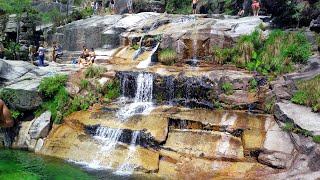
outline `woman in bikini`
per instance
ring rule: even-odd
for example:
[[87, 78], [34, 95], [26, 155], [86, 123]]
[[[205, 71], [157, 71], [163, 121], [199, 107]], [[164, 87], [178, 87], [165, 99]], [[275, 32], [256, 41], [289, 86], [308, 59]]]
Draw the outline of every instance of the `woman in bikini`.
[[260, 8], [259, 1], [257, 0], [253, 0], [252, 6], [253, 12], [253, 14], [254, 16], [258, 16], [258, 13]]

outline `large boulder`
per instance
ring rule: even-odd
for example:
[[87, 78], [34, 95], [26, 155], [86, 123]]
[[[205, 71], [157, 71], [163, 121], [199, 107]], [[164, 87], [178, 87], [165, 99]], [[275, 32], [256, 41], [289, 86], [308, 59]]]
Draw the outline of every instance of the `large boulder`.
[[51, 113], [50, 111], [46, 111], [37, 118], [35, 120], [30, 128], [29, 132], [30, 136], [32, 139], [36, 139], [43, 138], [47, 136], [51, 127], [50, 119], [51, 117]]
[[320, 135], [320, 114], [312, 112], [312, 108], [304, 106], [295, 104], [288, 101], [282, 101], [284, 102], [280, 102], [276, 103], [274, 111], [275, 111], [275, 117], [281, 121], [284, 122], [288, 122], [288, 121], [295, 124], [303, 129], [310, 131], [313, 135]]

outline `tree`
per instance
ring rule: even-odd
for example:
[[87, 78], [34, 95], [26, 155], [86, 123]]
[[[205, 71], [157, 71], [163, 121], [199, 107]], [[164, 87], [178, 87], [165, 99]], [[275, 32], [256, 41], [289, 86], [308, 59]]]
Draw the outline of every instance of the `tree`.
[[17, 32], [16, 43], [20, 42], [19, 41], [19, 34], [21, 17], [24, 12], [28, 12], [26, 11], [31, 8], [31, 6], [32, 0], [0, 0], [0, 9], [1, 9], [7, 14], [16, 14], [17, 16]]

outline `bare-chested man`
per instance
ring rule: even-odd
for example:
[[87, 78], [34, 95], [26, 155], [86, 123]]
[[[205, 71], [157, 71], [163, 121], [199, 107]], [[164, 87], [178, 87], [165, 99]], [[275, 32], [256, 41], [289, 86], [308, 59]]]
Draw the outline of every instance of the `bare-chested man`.
[[192, 13], [195, 14], [196, 14], [196, 9], [198, 0], [192, 0]]
[[9, 128], [13, 126], [14, 124], [14, 122], [10, 111], [1, 99], [0, 100], [0, 128]]

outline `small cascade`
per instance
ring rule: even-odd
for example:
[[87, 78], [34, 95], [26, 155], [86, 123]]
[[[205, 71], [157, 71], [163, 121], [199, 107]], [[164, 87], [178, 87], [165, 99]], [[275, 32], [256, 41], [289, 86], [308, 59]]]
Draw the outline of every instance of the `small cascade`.
[[175, 88], [174, 77], [172, 76], [168, 76], [170, 77], [165, 78], [166, 95], [166, 100], [170, 106], [171, 104], [172, 106], [172, 101], [174, 100], [175, 96]]
[[116, 115], [119, 119], [124, 120], [136, 114], [149, 114], [153, 108], [152, 98], [153, 94], [153, 75], [150, 73], [140, 73], [138, 76], [136, 81], [137, 85], [136, 93], [135, 95], [134, 102], [122, 108], [118, 111]]
[[152, 50], [150, 56], [145, 60], [140, 62], [137, 66], [137, 68], [144, 69], [142, 68], [146, 68], [150, 65], [152, 56], [157, 50], [160, 44], [160, 41]]
[[187, 121], [185, 120], [181, 120], [181, 125], [180, 129], [188, 129]]
[[181, 40], [178, 40], [177, 43], [177, 53], [180, 55], [182, 52], [182, 45], [180, 44], [182, 44]]
[[132, 174], [136, 166], [133, 162], [132, 164], [132, 160], [134, 160], [135, 156], [136, 149], [137, 143], [139, 140], [140, 136], [140, 131], [133, 131], [132, 134], [132, 138], [130, 144], [128, 148], [128, 154], [123, 164], [119, 166], [116, 172], [116, 173], [121, 174]]
[[183, 23], [197, 20], [198, 19], [192, 16], [185, 16], [183, 17], [178, 19], [174, 19], [170, 22], [173, 23]]
[[193, 42], [193, 58], [192, 56], [193, 61], [197, 61], [197, 50], [198, 46], [197, 39], [194, 39]]
[[[95, 139], [100, 143], [101, 147], [96, 156], [95, 160], [89, 164], [89, 167], [94, 168], [99, 168], [100, 166], [101, 160], [98, 159], [102, 159], [111, 155], [112, 151], [116, 146], [119, 141], [120, 138], [123, 130], [118, 128], [116, 129], [109, 128], [105, 127], [98, 127], [96, 130], [94, 137], [94, 139]], [[107, 165], [107, 168], [111, 168], [112, 163], [110, 163], [108, 167]]]
[[134, 55], [133, 56], [133, 60], [136, 60], [139, 56], [139, 55], [143, 53], [142, 44], [143, 40], [145, 36], [144, 34], [140, 39], [139, 44], [139, 49], [135, 51]]

